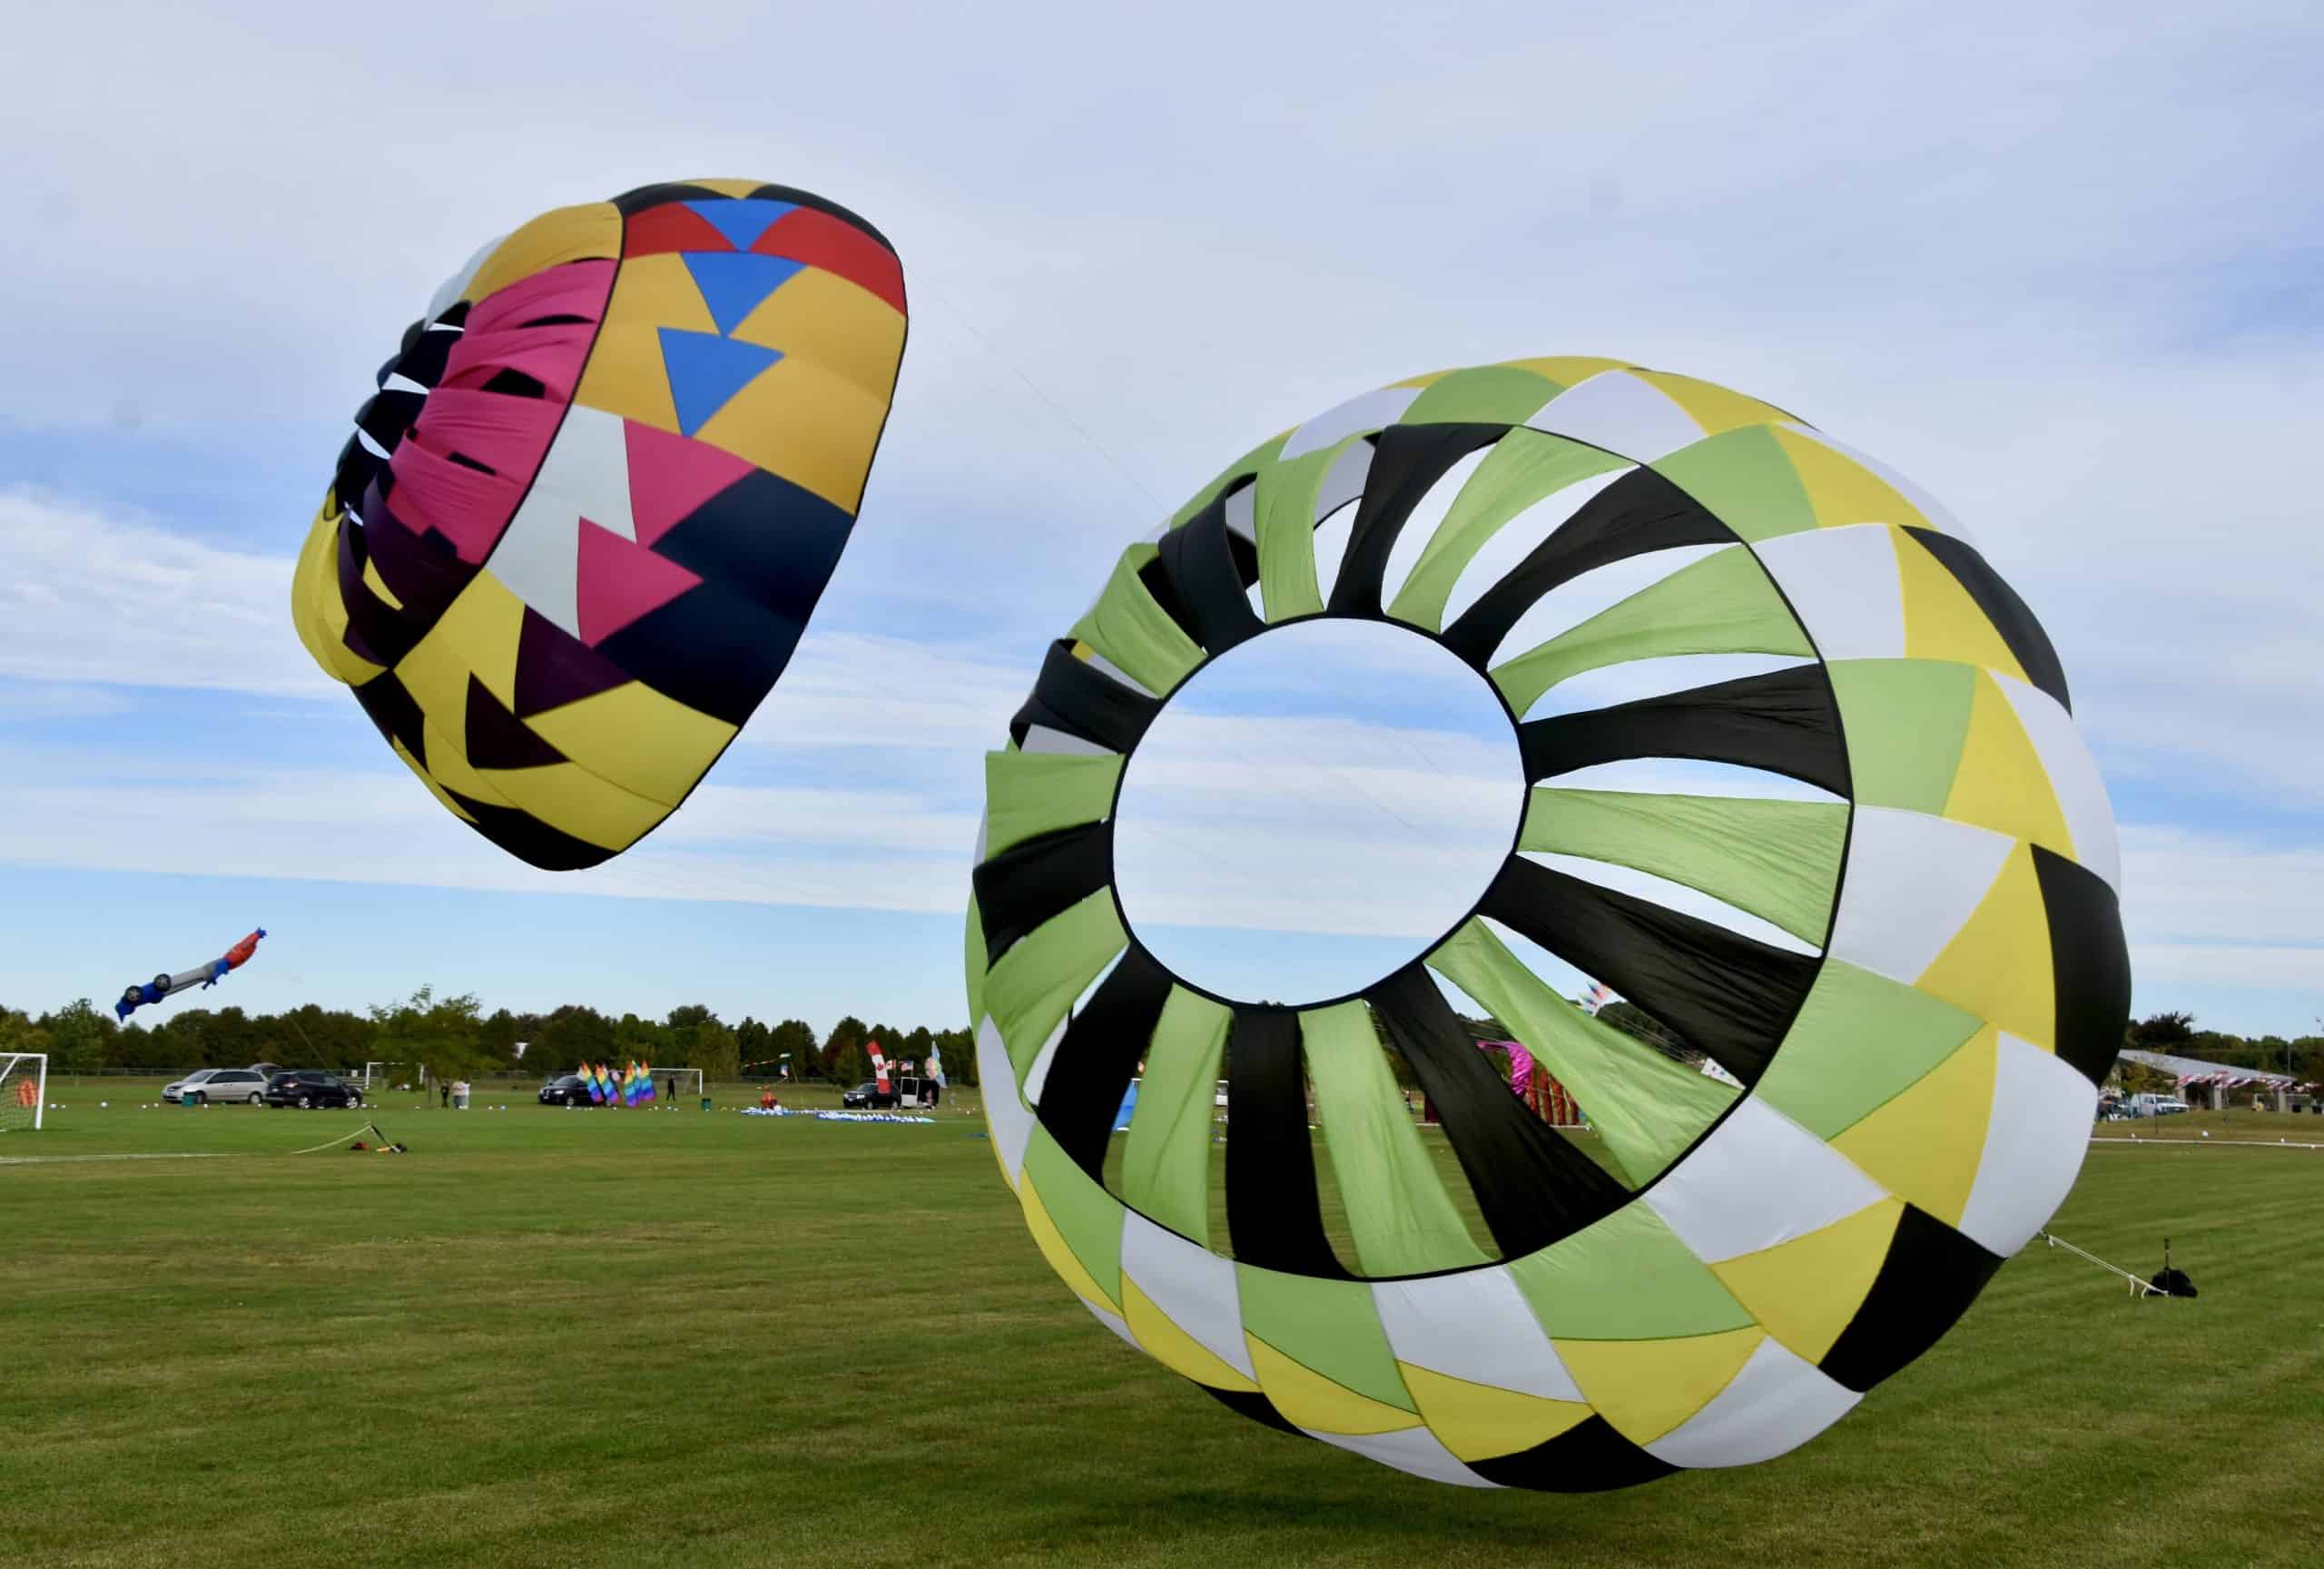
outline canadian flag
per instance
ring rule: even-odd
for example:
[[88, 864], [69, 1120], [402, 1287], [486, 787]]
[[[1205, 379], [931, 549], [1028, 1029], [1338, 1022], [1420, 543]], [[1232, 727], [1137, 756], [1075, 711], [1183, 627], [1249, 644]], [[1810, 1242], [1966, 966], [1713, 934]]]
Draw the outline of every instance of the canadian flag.
[[873, 1068], [877, 1088], [882, 1093], [888, 1093], [891, 1088], [887, 1063], [877, 1041], [868, 1041], [867, 1050]]

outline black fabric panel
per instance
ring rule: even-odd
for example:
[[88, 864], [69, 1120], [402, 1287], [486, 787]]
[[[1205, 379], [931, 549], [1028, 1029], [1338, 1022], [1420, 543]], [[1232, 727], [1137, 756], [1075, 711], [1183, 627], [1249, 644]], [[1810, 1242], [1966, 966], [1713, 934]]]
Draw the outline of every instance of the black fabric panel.
[[848, 511], [776, 475], [755, 469], [699, 505], [654, 543], [655, 552], [733, 593], [762, 604], [776, 615], [803, 624], [810, 618], [849, 540], [855, 519]]
[[2031, 682], [2072, 712], [2063, 668], [2045, 631], [2020, 597], [1968, 543], [1933, 529], [1909, 527], [1905, 529], [1948, 571], [1993, 624]]
[[1299, 1024], [1295, 1012], [1271, 1008], [1236, 1008], [1226, 1053], [1230, 1100], [1226, 1169], [1226, 1203], [1233, 1253], [1237, 1261], [1313, 1278], [1352, 1278], [1336, 1257], [1324, 1227], [1307, 1114]]
[[2102, 1084], [2122, 1049], [2131, 1009], [2132, 978], [2117, 894], [2097, 873], [2036, 844], [2031, 848], [2046, 913], [2053, 972], [2055, 1008], [2053, 1041], [2056, 1054], [2096, 1084]]
[[637, 188], [613, 197], [610, 202], [625, 219], [661, 205], [678, 202], [729, 200], [724, 193], [703, 186], [682, 183], [662, 183]]
[[1149, 1045], [1173, 984], [1170, 976], [1135, 942], [1069, 1025], [1053, 1055], [1038, 1109], [1038, 1119], [1063, 1151], [1100, 1186], [1116, 1116]]
[[501, 705], [473, 672], [468, 676], [463, 745], [468, 762], [476, 768], [510, 769], [546, 765], [567, 761], [554, 745]]
[[391, 669], [351, 688], [357, 699], [381, 734], [392, 741], [400, 742], [412, 757], [425, 766], [428, 759], [424, 738], [424, 716], [418, 704]]
[[1811, 986], [1823, 961], [1758, 942], [1703, 920], [1554, 871], [1521, 857], [1512, 857], [1485, 896], [1480, 913], [1503, 923], [1622, 995], [1749, 1085], [1762, 1076]]
[[[822, 196], [785, 185], [769, 183], [757, 186], [750, 192], [750, 198], [784, 202], [827, 214], [854, 227], [893, 252], [894, 247], [882, 232], [855, 212]], [[731, 200], [725, 193], [697, 185], [682, 183], [664, 183], [634, 189], [611, 199], [611, 203], [626, 218], [668, 202]]]
[[1073, 656], [1071, 639], [1059, 639], [1050, 646], [1030, 697], [1010, 720], [1010, 735], [1020, 746], [1030, 725], [1039, 724], [1125, 755], [1133, 749], [1159, 708], [1159, 703]]
[[1601, 763], [1654, 757], [1698, 759], [1768, 769], [1846, 796], [1851, 789], [1847, 756], [1827, 674], [1822, 666], [1811, 664], [1593, 710], [1525, 722], [1519, 728], [1526, 779], [1532, 782]]
[[553, 871], [580, 870], [597, 865], [619, 853], [567, 834], [518, 809], [485, 804], [448, 789], [446, 794], [474, 819], [478, 831], [505, 851], [537, 867]]
[[1198, 1386], [1233, 1411], [1256, 1422], [1304, 1439], [1311, 1436], [1283, 1416], [1264, 1395], [1256, 1391], [1229, 1390], [1197, 1383]]
[[1439, 424], [1417, 426], [1391, 425], [1380, 431], [1349, 538], [1327, 607], [1332, 614], [1377, 617], [1383, 615], [1383, 583], [1389, 557], [1413, 508], [1443, 475], [1462, 458], [1500, 439], [1510, 429], [1506, 425]]
[[598, 642], [597, 653], [667, 697], [738, 727], [744, 724], [783, 670], [803, 629], [803, 619], [778, 613], [714, 581], [705, 580]]
[[1365, 993], [1440, 1118], [1502, 1258], [1519, 1258], [1552, 1243], [1618, 1209], [1630, 1196], [1618, 1180], [1534, 1113], [1520, 1100], [1475, 1043], [1422, 965], [1413, 962]]
[[[423, 638], [431, 619], [423, 603], [418, 616], [407, 616], [379, 598], [363, 580], [363, 567], [369, 558], [371, 531], [342, 517], [337, 529], [335, 566], [339, 590], [349, 618], [342, 640], [356, 652], [375, 664], [392, 666], [400, 661]], [[381, 579], [389, 580], [382, 566]]]
[[1684, 546], [1730, 543], [1736, 538], [1728, 528], [1678, 486], [1650, 469], [1639, 468], [1606, 487], [1531, 551], [1521, 563], [1486, 591], [1443, 631], [1444, 645], [1477, 669], [1486, 670], [1502, 641], [1528, 610], [1551, 590], [1585, 572], [1641, 554]]
[[1935, 1344], [1963, 1314], [2004, 1261], [1921, 1209], [1906, 1204], [1887, 1256], [1862, 1306], [1819, 1364], [1822, 1372], [1849, 1389], [1864, 1392], [1904, 1367]]
[[1511, 1455], [1464, 1463], [1474, 1472], [1502, 1485], [1540, 1491], [1576, 1493], [1606, 1491], [1651, 1482], [1679, 1470], [1627, 1439], [1600, 1416], [1594, 1415], [1542, 1445]]
[[1225, 498], [1215, 499], [1185, 524], [1165, 535], [1158, 546], [1158, 562], [1167, 577], [1188, 624], [1186, 628], [1196, 643], [1214, 656], [1263, 631], [1264, 623], [1250, 604], [1232, 545], [1235, 538], [1225, 524]]
[[990, 962], [997, 962], [1014, 942], [1085, 897], [1106, 887], [1112, 873], [1111, 825], [1102, 822], [1065, 828], [1028, 839], [974, 867], [972, 881]]

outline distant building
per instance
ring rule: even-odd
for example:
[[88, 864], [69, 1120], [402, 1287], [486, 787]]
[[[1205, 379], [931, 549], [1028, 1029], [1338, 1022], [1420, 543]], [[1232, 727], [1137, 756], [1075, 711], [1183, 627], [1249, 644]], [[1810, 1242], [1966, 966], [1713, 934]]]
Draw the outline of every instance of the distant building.
[[2183, 1097], [2199, 1110], [2224, 1110], [2234, 1103], [2233, 1096], [2257, 1096], [2267, 1109], [2292, 1111], [2324, 1111], [2324, 1098], [2319, 1098], [2319, 1086], [2303, 1082], [2287, 1074], [2127, 1048], [2119, 1054], [2120, 1061], [2132, 1063], [2171, 1076]]

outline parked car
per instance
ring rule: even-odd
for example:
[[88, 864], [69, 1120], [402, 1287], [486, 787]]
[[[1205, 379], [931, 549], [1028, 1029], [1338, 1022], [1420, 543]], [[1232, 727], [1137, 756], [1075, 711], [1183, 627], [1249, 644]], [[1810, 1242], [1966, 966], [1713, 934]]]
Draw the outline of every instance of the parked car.
[[323, 1107], [359, 1107], [362, 1099], [359, 1088], [332, 1073], [313, 1070], [279, 1072], [266, 1082], [263, 1102], [270, 1107], [294, 1107], [304, 1110]]
[[261, 1104], [267, 1083], [266, 1076], [250, 1070], [230, 1069], [206, 1069], [194, 1071], [163, 1088], [162, 1098], [167, 1102], [178, 1103], [189, 1100], [195, 1104], [223, 1103]]
[[584, 1106], [594, 1103], [588, 1082], [578, 1074], [568, 1074], [552, 1080], [543, 1086], [538, 1095], [538, 1102], [543, 1105]]
[[842, 1094], [842, 1107], [849, 1109], [866, 1109], [872, 1110], [891, 1109], [897, 1106], [900, 1098], [892, 1090], [881, 1091], [875, 1081], [866, 1081]]

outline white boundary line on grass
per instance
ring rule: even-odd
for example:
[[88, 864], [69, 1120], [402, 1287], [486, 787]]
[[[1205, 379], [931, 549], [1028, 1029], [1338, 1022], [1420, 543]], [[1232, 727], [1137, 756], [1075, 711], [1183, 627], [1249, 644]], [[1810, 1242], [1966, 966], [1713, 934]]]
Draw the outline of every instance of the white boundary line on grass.
[[0, 1165], [68, 1163], [189, 1159], [230, 1158], [237, 1152], [228, 1151], [205, 1152], [137, 1152], [19, 1157], [0, 1157]]
[[2111, 1144], [2148, 1148], [2214, 1148], [2218, 1147], [2274, 1149], [2324, 1150], [2324, 1143], [2252, 1140], [2235, 1140], [2173, 1138], [2148, 1140], [2093, 1136], [2090, 1142], [2093, 1144]]

